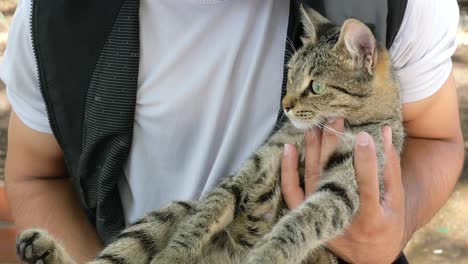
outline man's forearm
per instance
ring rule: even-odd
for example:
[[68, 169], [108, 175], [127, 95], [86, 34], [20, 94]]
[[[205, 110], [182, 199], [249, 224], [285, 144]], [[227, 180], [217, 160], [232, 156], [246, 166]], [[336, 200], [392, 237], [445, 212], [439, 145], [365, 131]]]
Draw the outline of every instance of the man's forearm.
[[401, 160], [403, 184], [405, 190], [406, 206], [407, 240], [419, 228], [427, 223], [447, 201], [458, 179], [464, 162], [464, 154], [463, 137], [461, 135], [451, 140], [441, 140], [419, 139], [409, 137], [406, 142], [405, 149]]
[[94, 228], [89, 223], [75, 196], [73, 191], [70, 185], [66, 179], [61, 178], [53, 179], [38, 179], [15, 182], [7, 182], [7, 191], [10, 202], [12, 206], [15, 222], [20, 231], [26, 228], [44, 228], [56, 238], [62, 241], [67, 251], [78, 263], [82, 263], [93, 258], [102, 246]]

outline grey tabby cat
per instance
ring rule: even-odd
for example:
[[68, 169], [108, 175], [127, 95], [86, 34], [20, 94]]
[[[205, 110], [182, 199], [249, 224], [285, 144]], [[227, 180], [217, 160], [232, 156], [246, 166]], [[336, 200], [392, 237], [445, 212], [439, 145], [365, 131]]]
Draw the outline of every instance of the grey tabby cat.
[[[293, 55], [288, 64], [289, 70], [287, 93], [283, 101], [285, 112], [289, 119], [243, 166], [235, 175], [225, 178], [219, 186], [196, 202], [173, 202], [163, 209], [150, 213], [121, 233], [114, 242], [103, 250], [92, 264], [143, 264], [192, 263], [213, 264], [218, 263], [233, 264], [248, 263], [252, 264], [299, 263], [336, 263], [336, 258], [323, 247], [324, 243], [338, 236], [349, 224], [359, 208], [359, 197], [353, 162], [353, 152], [354, 139], [360, 131], [366, 131], [374, 138], [378, 156], [379, 172], [381, 176], [385, 157], [383, 148], [382, 129], [387, 124], [393, 129], [393, 143], [400, 154], [404, 138], [401, 118], [398, 86], [393, 74], [388, 52], [377, 44], [375, 39], [368, 27], [354, 18], [347, 20], [341, 28], [334, 25], [314, 11], [302, 7], [302, 20], [305, 30], [304, 46]], [[344, 137], [324, 168], [317, 190], [297, 209], [289, 210], [283, 200], [280, 187], [280, 166], [284, 143], [295, 144], [301, 151], [302, 167], [304, 162], [304, 132], [313, 127], [327, 125], [322, 121], [334, 116], [343, 116], [347, 121]], [[74, 263], [60, 245], [43, 230], [27, 230], [18, 237], [17, 243], [18, 255], [26, 263], [43, 264]], [[380, 178], [381, 193], [384, 185]]]

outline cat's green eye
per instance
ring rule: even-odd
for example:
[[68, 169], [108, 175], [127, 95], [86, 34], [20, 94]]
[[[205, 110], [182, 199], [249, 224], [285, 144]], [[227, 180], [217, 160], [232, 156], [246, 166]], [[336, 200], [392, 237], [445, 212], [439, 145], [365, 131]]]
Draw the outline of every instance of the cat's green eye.
[[327, 86], [326, 85], [326, 84], [316, 81], [311, 81], [311, 82], [309, 86], [310, 90], [313, 94], [318, 95], [323, 94], [321, 93], [325, 92]]

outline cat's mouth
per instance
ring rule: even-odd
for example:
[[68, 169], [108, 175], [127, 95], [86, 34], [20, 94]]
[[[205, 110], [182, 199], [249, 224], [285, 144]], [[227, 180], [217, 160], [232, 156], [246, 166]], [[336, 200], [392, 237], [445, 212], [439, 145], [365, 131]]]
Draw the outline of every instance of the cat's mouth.
[[322, 125], [321, 118], [315, 118], [306, 120], [298, 118], [292, 115], [288, 114], [287, 115], [287, 116], [292, 124], [298, 129], [306, 131], [318, 126], [321, 127]]
[[337, 117], [336, 115], [320, 116], [313, 118], [305, 120], [294, 116], [290, 114], [286, 113], [287, 116], [293, 125], [298, 129], [306, 131], [311, 129], [315, 127], [319, 127], [322, 128], [328, 125], [331, 121], [336, 119]]
[[291, 117], [289, 117], [289, 118], [291, 122], [294, 126], [295, 127], [301, 130], [302, 130], [306, 131], [311, 129], [317, 126], [317, 125], [311, 122], [309, 122], [295, 118]]

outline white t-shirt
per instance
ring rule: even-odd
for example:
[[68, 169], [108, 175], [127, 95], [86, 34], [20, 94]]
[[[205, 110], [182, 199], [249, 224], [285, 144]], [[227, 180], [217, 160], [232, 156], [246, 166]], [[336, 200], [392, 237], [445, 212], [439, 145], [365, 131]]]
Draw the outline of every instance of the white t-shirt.
[[[118, 182], [127, 222], [132, 222], [146, 212], [156, 209], [173, 200], [195, 199], [218, 183], [220, 178], [236, 171], [255, 149], [262, 144], [274, 126], [279, 109], [285, 46], [290, 1], [278, 0], [192, 0], [188, 1], [168, 0], [142, 0], [140, 12], [141, 26], [141, 53], [133, 143], [128, 161], [124, 164], [125, 178]], [[433, 95], [446, 81], [451, 71], [451, 57], [456, 47], [455, 40], [458, 22], [458, 8], [456, 0], [409, 0], [402, 26], [390, 51], [401, 86], [402, 103], [418, 101]], [[8, 46], [0, 71], [0, 78], [6, 83], [8, 97], [19, 118], [28, 126], [40, 132], [51, 133], [43, 100], [39, 90], [29, 28], [30, 0], [21, 0], [9, 34]]]

